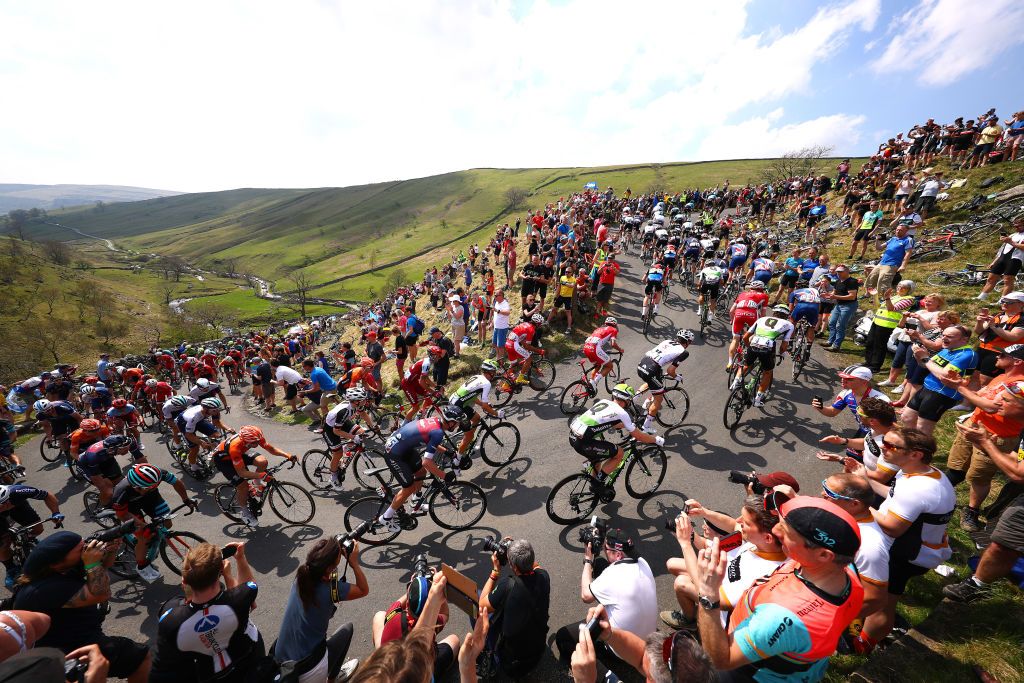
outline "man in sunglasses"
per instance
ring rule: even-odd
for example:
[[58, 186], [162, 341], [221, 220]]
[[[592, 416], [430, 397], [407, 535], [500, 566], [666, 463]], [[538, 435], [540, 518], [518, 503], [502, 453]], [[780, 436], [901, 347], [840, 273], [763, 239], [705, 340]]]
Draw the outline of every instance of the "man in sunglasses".
[[890, 401], [868, 396], [862, 400], [856, 409], [856, 416], [867, 432], [863, 437], [849, 438], [836, 435], [829, 435], [821, 439], [820, 443], [846, 446], [846, 455], [841, 455], [820, 451], [816, 454], [819, 459], [842, 463], [846, 471], [863, 476], [869, 481], [880, 504], [884, 496], [888, 494], [889, 485], [899, 469], [887, 462], [882, 451], [881, 445], [885, 435], [895, 428], [897, 417]]
[[811, 404], [813, 408], [826, 417], [834, 417], [839, 415], [846, 407], [852, 412], [859, 426], [858, 436], [863, 435], [867, 430], [857, 412], [858, 403], [869, 397], [889, 402], [888, 396], [872, 387], [873, 374], [868, 367], [853, 364], [838, 372], [841, 382], [842, 389], [837, 395], [832, 404], [825, 406], [822, 400], [817, 397], [813, 398]]
[[894, 540], [890, 550], [888, 594], [883, 608], [866, 618], [861, 636], [863, 649], [868, 652], [891, 631], [895, 618], [895, 609], [911, 578], [922, 575], [949, 559], [952, 554], [945, 530], [955, 508], [956, 496], [953, 487], [943, 472], [931, 465], [937, 446], [934, 438], [918, 430], [901, 427], [887, 433], [881, 445], [887, 461], [900, 469], [885, 500], [875, 514], [875, 518], [884, 533]]

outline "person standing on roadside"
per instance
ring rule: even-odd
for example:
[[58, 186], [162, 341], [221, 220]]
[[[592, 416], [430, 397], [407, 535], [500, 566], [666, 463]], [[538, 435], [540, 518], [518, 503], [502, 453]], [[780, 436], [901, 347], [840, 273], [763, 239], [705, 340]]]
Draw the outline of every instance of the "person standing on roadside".
[[857, 310], [858, 289], [860, 285], [859, 281], [850, 275], [849, 268], [844, 264], [838, 264], [835, 269], [836, 277], [833, 283], [833, 290], [831, 294], [821, 293], [824, 302], [835, 304], [828, 322], [829, 336], [824, 349], [838, 352], [845, 337], [850, 322]]
[[499, 359], [505, 357], [505, 343], [507, 338], [510, 322], [511, 303], [505, 298], [505, 293], [504, 288], [500, 288], [495, 293], [493, 304], [493, 330], [492, 341], [494, 345], [491, 355]]

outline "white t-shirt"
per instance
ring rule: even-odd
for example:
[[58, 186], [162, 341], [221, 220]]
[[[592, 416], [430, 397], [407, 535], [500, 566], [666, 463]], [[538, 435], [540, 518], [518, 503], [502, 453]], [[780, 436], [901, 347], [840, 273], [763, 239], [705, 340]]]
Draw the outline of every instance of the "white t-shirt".
[[868, 433], [864, 438], [863, 462], [865, 469], [873, 471], [877, 470], [883, 472], [892, 478], [900, 469], [887, 461], [881, 448], [881, 444], [884, 438], [884, 434], [877, 434], [869, 429]]
[[290, 367], [281, 365], [277, 368], [275, 376], [278, 381], [284, 381], [290, 384], [295, 384], [303, 379], [301, 374]]
[[[773, 554], [762, 554], [753, 543], [746, 542], [739, 547], [728, 553], [728, 562], [725, 576], [720, 589], [719, 595], [723, 610], [732, 609], [739, 601], [743, 594], [753, 583], [757, 579], [771, 573], [786, 560], [785, 554], [781, 552]], [[723, 613], [723, 618], [727, 618], [727, 614]]]
[[[998, 256], [1002, 256], [1012, 251], [1011, 259], [1016, 260], [1024, 261], [1024, 250], [1018, 248], [1013, 244], [1002, 244], [996, 255]], [[1009, 236], [1014, 244], [1024, 243], [1024, 232], [1016, 232]]]
[[503, 302], [494, 301], [492, 304], [494, 310], [493, 323], [494, 329], [498, 330], [503, 329], [508, 329], [511, 306], [507, 298]]
[[590, 591], [605, 608], [611, 627], [631, 632], [641, 638], [645, 638], [657, 629], [659, 611], [654, 576], [648, 564], [642, 557], [635, 560], [623, 560], [610, 565], [590, 585]]
[[933, 197], [937, 196], [941, 186], [940, 182], [936, 180], [928, 180], [923, 184], [921, 192], [921, 197]]
[[861, 541], [860, 548], [855, 556], [854, 563], [861, 579], [877, 585], [884, 586], [888, 584], [889, 576], [889, 549], [893, 542], [869, 514], [865, 519], [858, 519]]
[[[890, 489], [889, 495], [879, 508], [881, 515], [893, 514], [913, 524], [902, 536], [894, 540], [891, 550], [892, 557], [905, 558], [913, 564], [931, 569], [950, 558], [952, 554], [946, 534], [946, 528], [956, 504], [956, 494], [946, 475], [932, 466], [928, 472], [908, 475], [899, 470]], [[923, 515], [928, 516], [923, 520], [918, 519]]]

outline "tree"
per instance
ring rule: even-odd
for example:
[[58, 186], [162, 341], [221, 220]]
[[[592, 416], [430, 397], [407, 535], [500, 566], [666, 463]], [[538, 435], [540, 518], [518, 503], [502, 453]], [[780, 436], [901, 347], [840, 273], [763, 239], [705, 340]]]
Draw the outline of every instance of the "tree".
[[13, 236], [8, 238], [8, 253], [12, 259], [16, 259], [20, 257], [22, 253], [22, 245], [21, 241]]
[[508, 189], [507, 189], [504, 196], [509, 208], [514, 209], [518, 209], [523, 206], [529, 194], [525, 188], [513, 187]]
[[176, 290], [175, 285], [169, 282], [163, 282], [158, 286], [158, 290], [164, 300], [165, 305], [169, 305], [174, 298]]
[[197, 301], [189, 303], [186, 314], [201, 323], [217, 330], [226, 326], [233, 326], [239, 318], [238, 313], [231, 307], [223, 303], [211, 301]]
[[180, 278], [182, 274], [187, 272], [188, 268], [187, 264], [181, 257], [175, 256], [165, 256], [162, 264], [165, 275], [165, 279], [168, 279], [168, 273], [172, 273], [175, 278], [175, 282], [180, 282]]
[[55, 264], [61, 266], [65, 266], [70, 263], [71, 253], [66, 243], [56, 240], [47, 240], [42, 243], [44, 255]]
[[35, 341], [52, 356], [54, 363], [61, 363], [60, 352], [68, 339], [67, 330], [75, 328], [72, 322], [58, 318], [51, 318], [34, 327], [35, 333]]
[[401, 268], [393, 269], [385, 281], [385, 291], [390, 292], [394, 292], [406, 282], [406, 272]]
[[222, 260], [223, 266], [225, 269], [226, 273], [229, 277], [233, 277], [237, 272], [239, 261], [238, 257], [230, 257]]
[[796, 177], [805, 177], [809, 175], [816, 175], [820, 169], [821, 161], [832, 153], [833, 147], [820, 145], [807, 147], [796, 151], [788, 152], [771, 162], [762, 172], [763, 182], [775, 184]]
[[306, 318], [306, 305], [309, 291], [313, 290], [314, 284], [305, 271], [294, 271], [287, 276], [287, 279], [294, 289], [294, 292], [297, 296], [300, 309], [300, 317]]
[[54, 312], [54, 306], [61, 292], [57, 287], [50, 286], [42, 289], [41, 294], [43, 303], [47, 306], [48, 315], [52, 316]]
[[94, 211], [99, 212], [103, 212], [106, 207], [106, 203], [101, 200], [97, 200], [95, 203]]
[[7, 217], [7, 223], [8, 231], [15, 235], [20, 239], [25, 240], [26, 238], [24, 229], [29, 217], [29, 213], [21, 209], [17, 209], [8, 212]]
[[109, 346], [112, 339], [125, 336], [129, 330], [129, 325], [126, 320], [119, 318], [108, 318], [97, 320], [94, 327], [97, 337], [102, 337], [104, 346]]

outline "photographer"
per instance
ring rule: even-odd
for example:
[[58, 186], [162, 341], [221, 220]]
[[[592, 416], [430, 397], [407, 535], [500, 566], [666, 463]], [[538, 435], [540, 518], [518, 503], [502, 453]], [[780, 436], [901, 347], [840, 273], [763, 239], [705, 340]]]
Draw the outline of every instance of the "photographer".
[[[327, 640], [328, 625], [336, 610], [335, 603], [363, 598], [369, 593], [368, 582], [358, 562], [359, 550], [355, 541], [347, 554], [336, 536], [318, 541], [309, 552], [304, 563], [300, 565], [289, 597], [273, 654], [278, 662], [293, 661], [295, 665], [293, 672], [298, 678], [299, 683], [323, 683], [337, 676], [339, 665], [347, 653], [353, 632], [353, 623], [346, 623]], [[343, 557], [354, 571], [355, 586], [338, 577], [338, 568]]]
[[[548, 627], [550, 588], [550, 576], [536, 563], [532, 545], [523, 539], [513, 541], [507, 538], [502, 541], [501, 550], [491, 553], [493, 569], [482, 589], [479, 605], [492, 613], [488, 650], [493, 652], [498, 670], [512, 679], [522, 678], [535, 668], [545, 651]], [[512, 575], [501, 580], [501, 566], [506, 563], [511, 567]]]
[[[643, 639], [656, 630], [658, 613], [655, 581], [650, 566], [638, 553], [632, 540], [619, 529], [604, 530], [600, 524], [586, 528], [594, 531], [585, 539], [584, 564], [581, 576], [581, 599], [588, 604], [598, 602], [604, 606], [609, 621], [614, 628], [627, 631]], [[568, 664], [578, 642], [577, 623], [559, 629], [556, 635], [556, 642], [562, 662]], [[618, 653], [599, 646], [599, 656], [611, 655], [612, 659], [620, 659]], [[605, 556], [595, 558], [593, 546], [598, 546]]]

